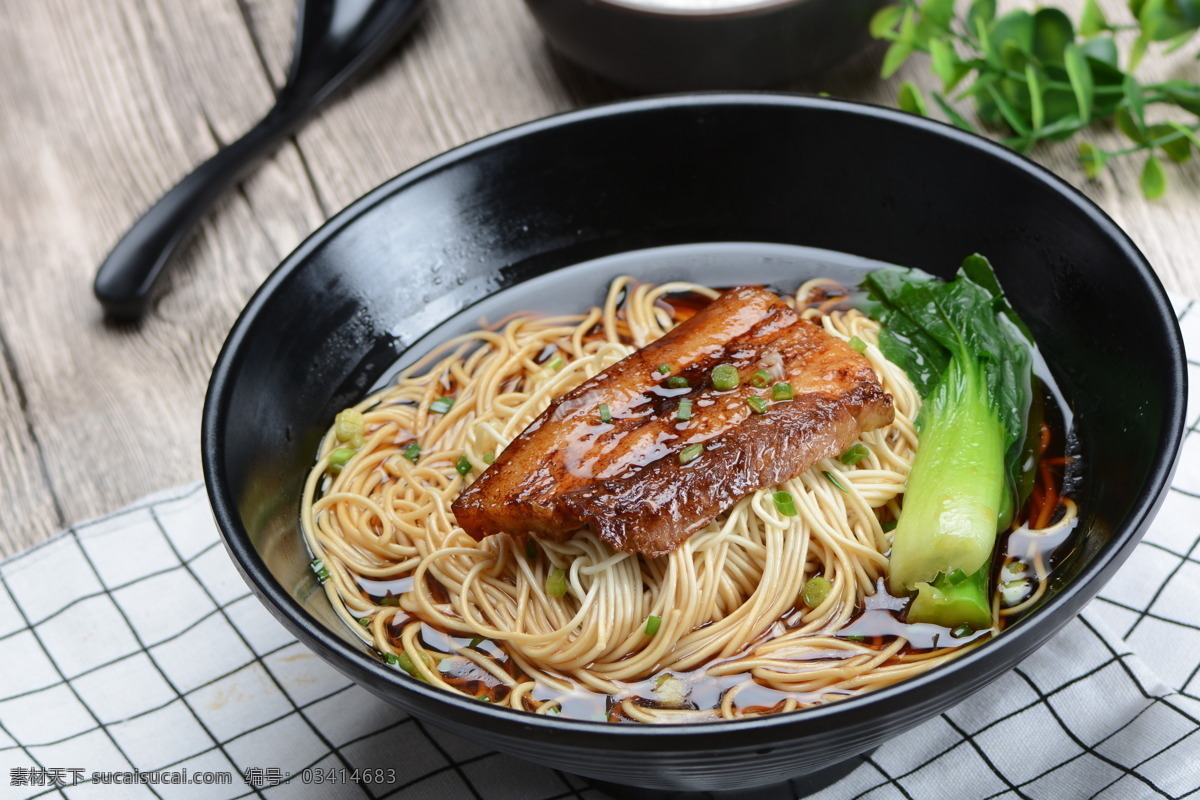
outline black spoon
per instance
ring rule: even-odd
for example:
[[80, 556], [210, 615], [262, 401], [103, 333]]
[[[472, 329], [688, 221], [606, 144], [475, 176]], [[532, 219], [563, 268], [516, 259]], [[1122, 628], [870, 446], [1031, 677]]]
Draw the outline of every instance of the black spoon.
[[152, 288], [175, 249], [228, 184], [243, 175], [253, 163], [293, 132], [322, 101], [351, 79], [378, 62], [412, 26], [423, 0], [299, 0], [296, 45], [286, 81], [268, 114], [246, 134], [219, 151], [173, 187], [132, 226], [99, 267], [93, 291], [109, 315], [121, 319], [136, 320], [146, 312]]

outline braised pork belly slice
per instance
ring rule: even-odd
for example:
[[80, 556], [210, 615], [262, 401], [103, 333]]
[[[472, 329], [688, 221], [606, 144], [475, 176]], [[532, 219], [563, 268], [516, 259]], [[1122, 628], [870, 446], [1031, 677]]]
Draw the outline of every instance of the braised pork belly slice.
[[[656, 558], [669, 552], [747, 494], [799, 475], [820, 459], [840, 454], [864, 433], [892, 423], [892, 397], [884, 392], [870, 363], [847, 344], [799, 315], [770, 291], [757, 287], [739, 287], [726, 292], [670, 332], [553, 401], [452, 504], [457, 523], [475, 539], [501, 532], [560, 540], [579, 528], [590, 527], [612, 547]], [[722, 364], [734, 367], [740, 380], [735, 389], [716, 389], [711, 370]], [[753, 375], [762, 370], [771, 375], [765, 387], [754, 385]], [[690, 419], [679, 420], [680, 402], [690, 400]]]

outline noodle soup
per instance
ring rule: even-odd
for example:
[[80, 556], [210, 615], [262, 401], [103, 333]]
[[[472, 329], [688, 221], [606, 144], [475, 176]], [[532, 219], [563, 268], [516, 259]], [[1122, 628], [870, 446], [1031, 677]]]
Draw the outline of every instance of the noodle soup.
[[343, 620], [390, 663], [422, 681], [487, 702], [536, 713], [623, 722], [686, 722], [790, 711], [845, 698], [922, 673], [975, 647], [1040, 599], [1049, 577], [1053, 547], [1068, 545], [1076, 514], [1069, 490], [1078, 465], [1055, 394], [1047, 390], [1038, 431], [1041, 457], [1032, 500], [1014, 519], [1012, 535], [1000, 541], [993, 628], [967, 631], [903, 620], [907, 600], [887, 594], [889, 541], [918, 443], [914, 422], [922, 399], [905, 373], [879, 350], [879, 324], [851, 307], [851, 295], [836, 279], [809, 280], [789, 295], [789, 302], [833, 336], [859, 345], [895, 404], [895, 422], [862, 435], [858, 458], [826, 458], [791, 480], [744, 497], [668, 555], [653, 559], [613, 549], [586, 528], [561, 541], [498, 534], [476, 541], [457, 527], [450, 506], [459, 493], [556, 398], [682, 323], [718, 293], [709, 286], [679, 282], [651, 285], [624, 276], [611, 283], [604, 304], [570, 316], [521, 313], [447, 341], [339, 419], [327, 436], [305, 487], [301, 524], [318, 574]]

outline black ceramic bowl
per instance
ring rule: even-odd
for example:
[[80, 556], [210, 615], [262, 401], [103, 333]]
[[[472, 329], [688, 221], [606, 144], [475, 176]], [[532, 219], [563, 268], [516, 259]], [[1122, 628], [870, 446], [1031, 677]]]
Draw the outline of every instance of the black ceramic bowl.
[[[782, 781], [850, 759], [955, 704], [1025, 658], [1071, 619], [1114, 573], [1144, 532], [1169, 481], [1182, 429], [1185, 371], [1179, 332], [1163, 291], [1142, 255], [1110, 219], [1070, 186], [1006, 149], [938, 123], [878, 107], [796, 96], [719, 94], [657, 98], [582, 110], [500, 132], [436, 158], [377, 188], [325, 225], [273, 272], [235, 324], [215, 367], [204, 413], [202, 447], [206, 481], [218, 524], [236, 563], [260, 599], [301, 641], [353, 680], [418, 717], [491, 747], [563, 770], [619, 783], [682, 790], [743, 788]], [[583, 306], [597, 302], [606, 277], [626, 268], [655, 279], [692, 276], [720, 283], [791, 279], [792, 286], [811, 271], [839, 268], [840, 258], [795, 246], [838, 251], [950, 275], [965, 254], [980, 250], [991, 258], [1016, 307], [1027, 320], [1075, 411], [1087, 471], [1080, 496], [1082, 543], [1046, 603], [999, 637], [942, 668], [871, 694], [788, 715], [686, 726], [611, 725], [514, 712], [438, 691], [384, 664], [341, 625], [315, 581], [297, 525], [301, 488], [321, 435], [337, 411], [362, 397], [425, 332], [450, 333], [439, 322], [493, 295], [487, 304]]]
[[724, 8], [706, 9], [675, 8], [648, 0], [525, 0], [552, 46], [572, 61], [627, 87], [643, 90], [757, 89], [778, 86], [820, 74], [847, 57], [868, 40], [868, 19], [886, 0], [728, 0]]

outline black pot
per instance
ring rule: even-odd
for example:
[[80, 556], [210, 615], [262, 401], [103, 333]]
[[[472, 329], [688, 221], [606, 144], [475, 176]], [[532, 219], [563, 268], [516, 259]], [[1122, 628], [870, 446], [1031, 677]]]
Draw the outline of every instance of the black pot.
[[[1178, 327], [1157, 278], [1129, 239], [1090, 201], [1040, 167], [988, 141], [921, 118], [866, 105], [797, 96], [716, 94], [659, 98], [583, 110], [520, 126], [446, 153], [377, 188], [325, 225], [273, 272], [236, 322], [216, 364], [204, 411], [202, 448], [206, 481], [218, 524], [234, 560], [260, 599], [299, 639], [348, 677], [416, 716], [505, 753], [592, 778], [666, 790], [743, 789], [817, 771], [868, 750], [959, 702], [1019, 662], [1061, 628], [1095, 595], [1137, 544], [1168, 485], [1183, 427], [1185, 364]], [[431, 688], [381, 663], [338, 621], [314, 579], [297, 523], [302, 482], [331, 417], [383, 378], [400, 355], [440, 321], [504, 289], [490, 304], [587, 306], [609, 273], [632, 265], [658, 277], [696, 275], [726, 283], [806, 277], [815, 256], [792, 245], [838, 250], [949, 276], [966, 253], [989, 255], [1015, 306], [1028, 322], [1075, 412], [1086, 468], [1080, 499], [1080, 547], [1043, 605], [993, 641], [941, 668], [874, 693], [794, 714], [685, 726], [643, 727], [544, 717], [497, 708]], [[631, 252], [629, 256], [563, 272], [570, 265]], [[691, 244], [681, 250], [638, 252], [648, 248]]]
[[734, 89], [756, 89], [780, 86], [821, 74], [849, 56], [869, 39], [868, 25], [871, 15], [888, 0], [766, 0], [725, 11], [681, 10], [640, 4], [635, 0], [525, 0], [551, 45], [574, 63], [633, 89], [659, 91]]

